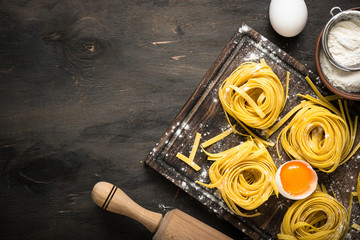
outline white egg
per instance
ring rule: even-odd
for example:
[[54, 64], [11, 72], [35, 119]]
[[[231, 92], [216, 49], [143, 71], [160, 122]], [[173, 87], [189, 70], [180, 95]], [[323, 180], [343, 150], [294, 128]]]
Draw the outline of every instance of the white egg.
[[269, 14], [270, 22], [275, 31], [279, 34], [285, 37], [293, 37], [299, 34], [304, 28], [307, 22], [308, 14], [307, 8], [304, 0], [272, 0], [270, 4], [269, 10]]
[[294, 200], [298, 200], [303, 199], [311, 195], [315, 190], [317, 186], [318, 178], [316, 173], [313, 169], [310, 164], [304, 161], [300, 160], [293, 160], [287, 162], [280, 166], [276, 173], [275, 178], [276, 183], [279, 193], [283, 196], [290, 199]]

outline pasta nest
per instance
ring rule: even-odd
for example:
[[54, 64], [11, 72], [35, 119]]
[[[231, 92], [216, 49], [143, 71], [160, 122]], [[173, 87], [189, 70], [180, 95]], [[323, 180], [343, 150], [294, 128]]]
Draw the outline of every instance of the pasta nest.
[[249, 140], [241, 144], [219, 153], [211, 153], [204, 151], [208, 156], [208, 160], [214, 161], [209, 170], [210, 184], [198, 183], [204, 186], [211, 188], [216, 187], [227, 205], [234, 213], [246, 217], [251, 217], [259, 215], [261, 213], [248, 214], [242, 213], [238, 206], [246, 210], [254, 210], [267, 200], [271, 196], [274, 191], [278, 196], [275, 180], [276, 167], [269, 153], [264, 145], [260, 141], [254, 140]]
[[280, 132], [279, 136], [283, 148], [290, 158], [304, 160], [308, 162], [314, 167], [324, 172], [332, 172], [340, 165], [346, 162], [350, 156], [349, 154], [352, 148], [354, 142], [353, 129], [350, 129], [346, 120], [345, 114], [339, 111], [333, 112], [322, 106], [318, 105], [311, 101], [303, 101], [298, 108], [299, 110], [287, 126]]
[[347, 217], [347, 211], [345, 207], [333, 197], [324, 192], [316, 191], [309, 197], [305, 199], [297, 201], [288, 209], [283, 219], [281, 226], [281, 232], [277, 235], [279, 239], [294, 240], [298, 239], [303, 240], [332, 240], [341, 239], [346, 233], [349, 226], [349, 221]]
[[285, 105], [286, 98], [282, 84], [276, 74], [272, 71], [271, 67], [266, 64], [264, 60], [261, 60], [260, 63], [250, 62], [246, 62], [238, 66], [222, 84], [219, 89], [219, 98], [223, 107], [224, 111], [241, 124], [241, 122], [250, 127], [260, 129], [266, 129], [273, 125], [277, 119]]

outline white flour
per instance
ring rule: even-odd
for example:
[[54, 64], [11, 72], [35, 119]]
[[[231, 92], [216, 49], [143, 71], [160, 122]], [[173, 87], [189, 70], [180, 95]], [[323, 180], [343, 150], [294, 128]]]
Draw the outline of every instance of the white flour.
[[333, 57], [335, 61], [341, 65], [350, 67], [355, 66], [360, 64], [360, 19], [352, 19], [350, 20], [340, 22], [330, 29], [328, 39], [328, 43], [329, 51]]
[[327, 77], [328, 81], [335, 87], [339, 88], [348, 92], [360, 92], [360, 71], [357, 71], [349, 72], [341, 70], [336, 67], [332, 65], [326, 57], [324, 52], [322, 50], [320, 53], [320, 63], [323, 74]]

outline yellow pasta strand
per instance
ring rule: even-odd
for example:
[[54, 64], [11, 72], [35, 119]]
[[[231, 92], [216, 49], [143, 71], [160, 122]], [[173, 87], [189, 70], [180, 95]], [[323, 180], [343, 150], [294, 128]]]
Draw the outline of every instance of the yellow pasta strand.
[[357, 194], [359, 205], [360, 203], [360, 198], [359, 200], [360, 196], [360, 171], [358, 176], [357, 183]]
[[195, 170], [198, 171], [201, 169], [200, 166], [199, 166], [192, 160], [179, 152], [180, 153], [177, 153], [176, 157], [178, 158], [187, 164]]
[[233, 133], [233, 132], [232, 128], [230, 128], [220, 134], [202, 143], [201, 146], [203, 148], [205, 148], [226, 137], [232, 133]]
[[319, 98], [321, 100], [324, 102], [325, 102], [329, 103], [327, 99], [320, 93], [314, 84], [308, 76], [306, 76], [305, 79], [308, 83], [312, 89]]
[[354, 225], [353, 223], [351, 227], [356, 230], [360, 232], [360, 225], [356, 223], [354, 223]]
[[[360, 196], [360, 171], [357, 179], [357, 185], [356, 192], [353, 192], [351, 195], [349, 206], [349, 219], [350, 221], [351, 208], [353, 200], [354, 195], [355, 196], [357, 196], [358, 202], [360, 205], [360, 198], [359, 200]], [[360, 232], [360, 225], [356, 223], [354, 223], [351, 227], [356, 230]]]
[[201, 134], [200, 133], [196, 133], [195, 139], [193, 144], [192, 149], [190, 153], [189, 159], [192, 161], [194, 160], [195, 156], [196, 153], [199, 146], [200, 141], [201, 137]]
[[349, 226], [347, 211], [345, 207], [333, 197], [321, 191], [315, 191], [312, 195], [305, 199], [296, 201], [287, 211], [283, 219], [281, 226], [281, 232], [277, 235], [278, 239], [322, 240], [335, 240], [344, 238]]
[[191, 151], [189, 157], [184, 156], [181, 152], [177, 153], [176, 157], [178, 158], [190, 166], [195, 170], [198, 171], [201, 169], [194, 161], [195, 155], [199, 146], [200, 141], [201, 137], [201, 135], [200, 133], [196, 133], [196, 134], [193, 146]]
[[[229, 124], [235, 129], [229, 120], [227, 114], [234, 118], [253, 138], [259, 138], [249, 130], [246, 126], [259, 129], [266, 129], [270, 127], [274, 124], [285, 105], [288, 92], [289, 73], [287, 73], [286, 85], [286, 94], [278, 77], [266, 63], [263, 59], [260, 63], [248, 62], [243, 63], [236, 69], [232, 73], [222, 84], [219, 89], [219, 98], [228, 120]], [[263, 141], [266, 145], [271, 145], [269, 142]]]
[[278, 196], [275, 180], [276, 167], [270, 155], [265, 146], [260, 141], [251, 139], [243, 143], [219, 153], [210, 153], [204, 150], [204, 152], [208, 155], [208, 159], [214, 161], [209, 170], [209, 176], [211, 183], [207, 184], [198, 181], [196, 182], [206, 187], [212, 188], [216, 187], [227, 205], [234, 213], [244, 217], [252, 217], [260, 215], [260, 213], [248, 214], [241, 211], [239, 207], [246, 210], [254, 210], [267, 200], [271, 196], [274, 191]]

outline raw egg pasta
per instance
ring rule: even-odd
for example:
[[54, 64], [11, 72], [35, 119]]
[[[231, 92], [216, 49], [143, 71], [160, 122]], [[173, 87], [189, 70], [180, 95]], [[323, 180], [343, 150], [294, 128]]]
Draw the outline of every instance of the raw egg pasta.
[[356, 191], [358, 199], [359, 206], [360, 204], [360, 171], [357, 179], [357, 186], [356, 190], [357, 188], [357, 193]]
[[178, 158], [187, 164], [195, 170], [198, 171], [202, 168], [201, 167], [197, 165], [194, 161], [195, 155], [198, 149], [198, 147], [200, 143], [201, 135], [200, 133], [196, 133], [196, 134], [193, 146], [191, 151], [189, 157], [187, 157], [181, 153], [179, 151], [176, 156]]
[[265, 146], [260, 141], [251, 139], [234, 147], [219, 153], [210, 153], [204, 150], [208, 156], [208, 160], [214, 161], [209, 170], [209, 176], [211, 183], [207, 184], [199, 182], [198, 183], [206, 187], [212, 188], [216, 187], [219, 191], [220, 195], [230, 209], [232, 211], [240, 216], [249, 217], [260, 215], [260, 213], [247, 214], [242, 212], [238, 207], [247, 210], [254, 210], [267, 200], [274, 191], [278, 196], [275, 180], [276, 167], [270, 155]]
[[279, 136], [284, 150], [292, 157], [295, 159], [301, 159], [305, 160], [318, 169], [325, 172], [333, 172], [339, 165], [343, 163], [350, 151], [352, 146], [347, 124], [345, 119], [338, 115], [321, 106], [319, 106], [310, 101], [305, 101], [301, 103], [302, 107], [296, 114], [289, 124], [281, 131]]
[[295, 239], [318, 240], [335, 240], [343, 238], [345, 236], [349, 226], [349, 221], [347, 211], [345, 207], [333, 197], [324, 192], [316, 191], [312, 195], [305, 199], [296, 201], [287, 211], [283, 219], [281, 226], [281, 232], [277, 235], [278, 239]]
[[[296, 106], [282, 119], [267, 132], [267, 137], [274, 133], [282, 124], [293, 116], [289, 124], [283, 128], [278, 136], [278, 143], [280, 141], [284, 150], [290, 158], [304, 160], [308, 162], [314, 167], [324, 172], [332, 172], [340, 165], [348, 161], [359, 148], [360, 144], [353, 148], [357, 126], [357, 115], [353, 123], [350, 117], [346, 102], [344, 107], [342, 100], [338, 99], [339, 110], [328, 101], [335, 99], [334, 97], [323, 97], [308, 78], [306, 79], [319, 97], [318, 99], [308, 95], [299, 95], [306, 99]], [[280, 158], [279, 150], [279, 146], [277, 143], [277, 150]]]
[[360, 232], [360, 225], [356, 223], [354, 223], [351, 227], [356, 230]]
[[[349, 206], [349, 214], [351, 213], [351, 209], [353, 200], [353, 196], [354, 198], [356, 195], [359, 205], [360, 203], [360, 198], [359, 200], [360, 196], [360, 171], [357, 179], [357, 183], [356, 192], [353, 192], [351, 195]], [[360, 225], [356, 223], [354, 223], [350, 226], [354, 229], [360, 232]]]
[[287, 96], [288, 88], [289, 72], [287, 75], [287, 81], [286, 94], [278, 77], [266, 63], [263, 59], [259, 62], [261, 63], [249, 62], [242, 63], [237, 69], [235, 69], [232, 73], [222, 84], [219, 89], [219, 98], [229, 123], [234, 130], [234, 126], [230, 122], [228, 116], [229, 115], [235, 119], [251, 136], [257, 138], [257, 136], [249, 130], [246, 126], [258, 129], [266, 129], [270, 127], [274, 124], [285, 105]]
[[226, 137], [232, 133], [233, 133], [233, 132], [232, 128], [230, 128], [225, 131], [210, 139], [202, 143], [201, 146], [203, 148], [205, 148]]

